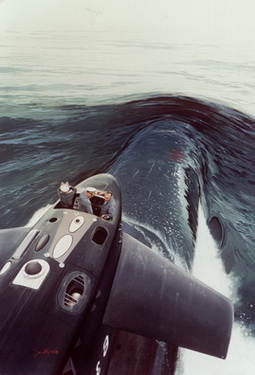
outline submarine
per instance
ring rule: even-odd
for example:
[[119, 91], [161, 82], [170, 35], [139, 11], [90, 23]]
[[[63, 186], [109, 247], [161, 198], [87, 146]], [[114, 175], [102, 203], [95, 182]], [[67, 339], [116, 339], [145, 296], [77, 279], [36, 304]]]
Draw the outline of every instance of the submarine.
[[[110, 174], [102, 173], [88, 178], [76, 186], [76, 194], [72, 208], [63, 207], [59, 199], [32, 227], [6, 229], [0, 230], [0, 288], [1, 308], [0, 331], [0, 375], [55, 375], [66, 374], [89, 375], [107, 375], [116, 334], [120, 330], [224, 359], [227, 355], [233, 321], [233, 307], [231, 301], [177, 266], [169, 260], [134, 238], [123, 230], [121, 189], [116, 179]], [[115, 215], [106, 221], [100, 214], [104, 200], [104, 193], [112, 191], [115, 203]], [[91, 198], [93, 213], [89, 213], [79, 210], [79, 195], [89, 187], [93, 187], [97, 193]]]

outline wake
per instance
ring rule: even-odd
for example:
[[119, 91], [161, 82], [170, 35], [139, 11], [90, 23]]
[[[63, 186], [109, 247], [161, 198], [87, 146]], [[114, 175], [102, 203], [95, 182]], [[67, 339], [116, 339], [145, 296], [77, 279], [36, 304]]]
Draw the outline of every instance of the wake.
[[[255, 339], [241, 322], [236, 322], [234, 324], [227, 357], [225, 360], [220, 359], [185, 349], [180, 349], [179, 354], [179, 358], [177, 364], [176, 375], [254, 375], [255, 363]], [[193, 269], [193, 275], [222, 294], [229, 298], [232, 302], [236, 302], [238, 297], [235, 295], [236, 286], [239, 281], [230, 275], [226, 275], [221, 259], [218, 255], [218, 250], [216, 244], [211, 236], [201, 207], [199, 207], [199, 221]]]

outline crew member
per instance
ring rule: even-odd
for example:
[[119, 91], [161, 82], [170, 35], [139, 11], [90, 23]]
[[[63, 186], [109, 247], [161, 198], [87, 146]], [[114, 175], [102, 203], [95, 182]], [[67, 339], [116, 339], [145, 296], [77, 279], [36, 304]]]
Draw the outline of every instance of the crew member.
[[77, 189], [69, 184], [69, 182], [61, 182], [61, 183], [57, 191], [61, 204], [62, 207], [65, 208], [72, 208], [74, 202]]
[[102, 206], [101, 207], [101, 218], [105, 219], [106, 220], [112, 220], [115, 214], [115, 200], [114, 200], [112, 192], [108, 191], [107, 191], [104, 196], [104, 202]]
[[96, 191], [96, 189], [92, 187], [87, 187], [86, 190], [81, 193], [80, 192], [79, 201], [79, 210], [85, 212], [93, 214], [93, 211], [90, 199], [93, 197]]

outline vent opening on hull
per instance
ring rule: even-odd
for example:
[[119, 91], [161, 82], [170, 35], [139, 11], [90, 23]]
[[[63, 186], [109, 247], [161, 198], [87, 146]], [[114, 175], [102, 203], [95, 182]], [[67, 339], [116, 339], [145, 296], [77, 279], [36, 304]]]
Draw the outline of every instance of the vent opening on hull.
[[99, 245], [103, 245], [107, 237], [108, 233], [106, 229], [102, 227], [97, 227], [94, 233], [92, 238], [93, 242], [94, 242]]
[[58, 301], [60, 305], [63, 309], [72, 313], [77, 313], [81, 311], [84, 307], [88, 299], [90, 293], [91, 285], [91, 281], [89, 277], [85, 273], [75, 272], [70, 273], [72, 274], [67, 275], [63, 282], [58, 295]]
[[68, 307], [72, 307], [78, 303], [82, 296], [84, 292], [85, 283], [84, 282], [84, 278], [81, 276], [77, 276], [79, 277], [74, 278], [68, 285], [65, 295], [64, 304]]
[[49, 222], [53, 223], [57, 221], [59, 219], [55, 217], [51, 217], [53, 218], [49, 219]]
[[223, 229], [221, 223], [217, 217], [215, 216], [211, 218], [208, 224], [209, 228], [210, 231], [214, 239], [221, 244], [223, 240]]

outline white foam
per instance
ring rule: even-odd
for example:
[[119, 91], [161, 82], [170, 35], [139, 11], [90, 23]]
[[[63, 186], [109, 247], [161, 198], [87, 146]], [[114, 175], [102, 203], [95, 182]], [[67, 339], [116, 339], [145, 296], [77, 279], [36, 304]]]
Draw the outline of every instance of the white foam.
[[[241, 323], [234, 323], [227, 359], [224, 360], [189, 350], [184, 349], [180, 349], [180, 353], [175, 375], [254, 375], [255, 371], [255, 339], [250, 334], [248, 330]], [[193, 275], [235, 302], [237, 298], [235, 294], [237, 280], [225, 273], [221, 259], [218, 254], [217, 246], [211, 236], [204, 217], [201, 207], [199, 209], [199, 221], [193, 271]]]

